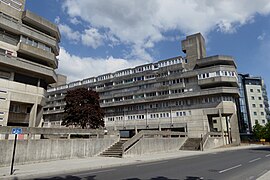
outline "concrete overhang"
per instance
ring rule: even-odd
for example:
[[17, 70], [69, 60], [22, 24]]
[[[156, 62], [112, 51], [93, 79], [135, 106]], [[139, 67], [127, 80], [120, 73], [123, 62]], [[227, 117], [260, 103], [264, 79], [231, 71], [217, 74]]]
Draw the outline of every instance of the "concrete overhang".
[[198, 85], [202, 87], [210, 87], [214, 85], [230, 84], [230, 85], [234, 87], [238, 87], [238, 81], [236, 77], [225, 77], [222, 76], [218, 77], [214, 77], [203, 79], [199, 79], [198, 81]]
[[27, 24], [31, 25], [37, 28], [47, 32], [52, 36], [56, 38], [58, 42], [60, 42], [61, 36], [58, 28], [57, 25], [56, 25], [45, 19], [35, 14], [34, 13], [27, 10], [25, 10], [22, 14], [22, 21]]
[[3, 54], [0, 54], [0, 61], [1, 67], [4, 67], [11, 68], [16, 72], [24, 74], [30, 74], [33, 76], [39, 77], [44, 79], [48, 84], [55, 83], [57, 80], [57, 76], [53, 68], [49, 68], [49, 67], [32, 62], [20, 58], [9, 56], [7, 56]]
[[59, 53], [60, 49], [58, 44], [56, 38], [55, 38], [44, 33], [28, 26], [24, 24], [20, 23], [20, 22], [5, 15], [0, 13], [0, 27], [3, 27], [3, 29], [7, 29], [6, 30], [18, 35], [23, 35], [30, 38], [42, 43], [43, 43], [51, 47], [52, 48], [55, 55], [59, 55]]
[[235, 68], [237, 67], [234, 61], [233, 57], [229, 56], [219, 55], [215, 55], [217, 56], [212, 56], [200, 59], [198, 59], [196, 65], [194, 69], [202, 68], [204, 67], [208, 67], [216, 65], [230, 65], [235, 67]]
[[21, 43], [19, 43], [19, 47], [18, 52], [26, 54], [36, 58], [40, 60], [42, 60], [50, 67], [54, 69], [56, 69], [58, 67], [58, 63], [57, 59], [56, 59], [54, 54], [46, 51], [42, 49], [36, 48], [38, 47], [31, 46], [27, 44]]

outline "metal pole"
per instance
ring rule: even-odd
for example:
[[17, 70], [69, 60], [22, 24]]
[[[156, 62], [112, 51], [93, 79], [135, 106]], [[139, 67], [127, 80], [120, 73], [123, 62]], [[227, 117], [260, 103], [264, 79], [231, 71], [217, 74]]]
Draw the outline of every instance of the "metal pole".
[[15, 156], [16, 144], [17, 138], [17, 134], [15, 134], [15, 136], [14, 145], [12, 158], [11, 167], [10, 175], [14, 174], [13, 173], [13, 168]]

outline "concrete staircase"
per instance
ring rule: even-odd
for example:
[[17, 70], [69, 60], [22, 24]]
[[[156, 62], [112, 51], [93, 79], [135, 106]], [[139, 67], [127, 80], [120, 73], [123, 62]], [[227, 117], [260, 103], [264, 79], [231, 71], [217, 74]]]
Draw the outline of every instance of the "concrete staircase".
[[100, 156], [109, 157], [116, 157], [121, 158], [122, 156], [122, 145], [128, 140], [126, 139], [120, 139], [120, 141], [119, 141], [106, 150], [100, 154]]
[[200, 150], [200, 146], [201, 138], [188, 138], [184, 144], [185, 145], [181, 146], [180, 150], [194, 150], [192, 151], [196, 150]]

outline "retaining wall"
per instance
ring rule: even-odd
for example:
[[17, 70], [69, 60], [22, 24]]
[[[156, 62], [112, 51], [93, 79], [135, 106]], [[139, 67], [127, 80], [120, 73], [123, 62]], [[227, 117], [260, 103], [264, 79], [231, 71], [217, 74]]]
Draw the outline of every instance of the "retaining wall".
[[223, 143], [223, 139], [219, 137], [220, 138], [213, 137], [209, 137], [205, 145], [204, 146], [204, 150], [212, 149], [223, 146], [224, 145]]
[[161, 152], [163, 152], [178, 151], [182, 145], [183, 145], [187, 138], [185, 137], [181, 138], [143, 138], [139, 140], [136, 144], [129, 149], [128, 150], [128, 151], [124, 153], [124, 157], [130, 157], [138, 155], [149, 154]]
[[[62, 159], [89, 157], [95, 156], [97, 155], [112, 145], [119, 140], [119, 137], [111, 137], [109, 138], [104, 138], [82, 139], [50, 139], [28, 140], [18, 140], [17, 143], [15, 159], [15, 164], [22, 164], [29, 163], [46, 161]], [[0, 166], [7, 166], [11, 164], [14, 140], [0, 140]]]

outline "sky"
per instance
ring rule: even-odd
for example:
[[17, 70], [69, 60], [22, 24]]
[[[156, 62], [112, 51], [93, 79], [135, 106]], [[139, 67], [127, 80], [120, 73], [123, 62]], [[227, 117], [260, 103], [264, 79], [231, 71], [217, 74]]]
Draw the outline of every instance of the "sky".
[[126, 68], [170, 58], [181, 55], [185, 56], [181, 49], [181, 41], [188, 35], [199, 32], [202, 33], [206, 40], [206, 44], [207, 56], [220, 54], [233, 56], [237, 64], [237, 71], [240, 73], [248, 73], [251, 75], [263, 77], [267, 86], [268, 96], [270, 92], [270, 0], [260, 0], [256, 1], [250, 0], [149, 0], [54, 0], [26, 0], [26, 9], [31, 11], [57, 24], [61, 33], [61, 37], [58, 73], [67, 75], [69, 82], [74, 81], [115, 71]]

